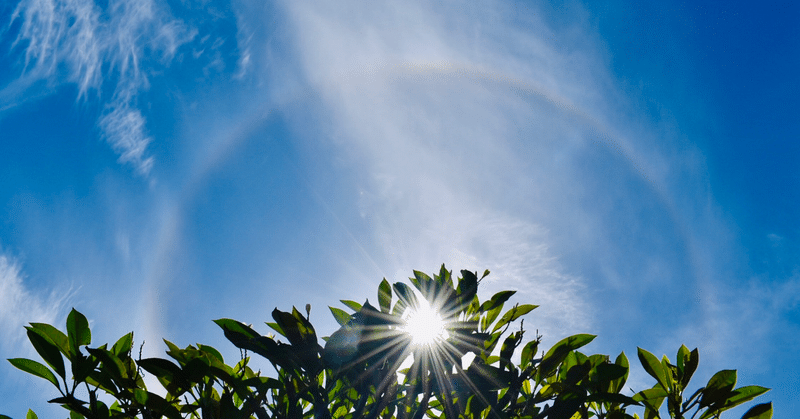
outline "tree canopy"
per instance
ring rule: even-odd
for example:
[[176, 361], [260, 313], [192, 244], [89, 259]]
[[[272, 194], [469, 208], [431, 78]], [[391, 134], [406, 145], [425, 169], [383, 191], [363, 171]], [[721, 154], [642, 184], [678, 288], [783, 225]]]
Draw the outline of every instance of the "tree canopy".
[[[437, 276], [414, 271], [410, 286], [401, 282], [390, 284], [385, 278], [378, 287], [377, 305], [341, 300], [347, 310], [329, 307], [341, 327], [329, 337], [320, 339], [309, 319], [310, 306], [304, 314], [297, 310], [272, 312], [273, 322], [266, 322], [280, 337], [259, 334], [251, 325], [227, 318], [213, 320], [242, 355], [235, 364], [227, 364], [218, 350], [202, 343], [181, 348], [165, 339], [168, 358], [133, 358], [133, 331], [121, 337], [110, 347], [106, 344], [91, 348], [92, 335], [86, 317], [73, 308], [66, 321], [66, 333], [49, 324], [33, 323], [26, 327], [28, 338], [45, 363], [23, 358], [8, 359], [17, 368], [53, 383], [59, 396], [48, 401], [67, 408], [71, 419], [156, 418], [418, 419], [427, 418], [503, 419], [656, 418], [717, 418], [725, 411], [756, 398], [770, 389], [753, 385], [736, 388], [736, 370], [722, 370], [712, 375], [706, 384], [691, 392], [689, 384], [699, 364], [699, 351], [680, 346], [673, 362], [665, 355], [661, 359], [639, 347], [637, 351], [638, 362], [655, 381], [651, 388], [624, 391], [630, 367], [624, 351], [614, 358], [601, 354], [587, 355], [578, 351], [596, 337], [587, 333], [566, 337], [547, 350], [540, 349], [541, 335], [526, 340], [522, 317], [538, 307], [531, 304], [507, 305], [516, 291], [502, 291], [481, 302], [477, 290], [484, 277], [463, 269], [457, 279], [443, 264]], [[772, 403], [751, 406], [741, 419], [772, 418]], [[251, 369], [251, 356], [264, 357], [275, 369], [269, 374]], [[147, 389], [143, 377], [145, 373], [156, 377], [163, 390]], [[102, 393], [114, 400], [110, 406], [99, 398]], [[37, 418], [31, 410], [26, 418]]]

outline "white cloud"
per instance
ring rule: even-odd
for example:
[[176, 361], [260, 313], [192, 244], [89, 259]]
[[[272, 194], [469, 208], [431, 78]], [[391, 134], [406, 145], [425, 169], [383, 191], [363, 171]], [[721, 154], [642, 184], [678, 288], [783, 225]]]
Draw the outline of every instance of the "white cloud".
[[[560, 219], [578, 219], [572, 214], [580, 208], [576, 191], [582, 171], [570, 164], [576, 155], [587, 152], [589, 133], [597, 127], [587, 127], [586, 113], [578, 111], [576, 103], [588, 103], [597, 89], [591, 81], [565, 68], [582, 59], [578, 50], [563, 54], [547, 47], [538, 37], [510, 28], [511, 34], [487, 28], [475, 40], [462, 41], [474, 27], [456, 24], [463, 19], [484, 20], [473, 12], [456, 9], [435, 13], [418, 4], [404, 4], [402, 8], [319, 2], [286, 5], [295, 27], [301, 68], [323, 98], [322, 112], [331, 115], [334, 126], [321, 128], [311, 142], [327, 135], [338, 147], [348, 164], [357, 167], [358, 187], [362, 192], [358, 208], [373, 230], [375, 245], [385, 251], [384, 272], [410, 273], [411, 269], [430, 269], [445, 261], [450, 269], [493, 270], [485, 292], [507, 288], [520, 289], [520, 299], [543, 305], [533, 316], [535, 325], [552, 338], [585, 331], [591, 324], [592, 305], [582, 294], [585, 280], [566, 270], [550, 247], [555, 238], [548, 235], [546, 211], [561, 211]], [[516, 53], [530, 46], [535, 47], [524, 64]], [[578, 222], [574, 233], [594, 227], [586, 222]], [[512, 46], [502, 43], [517, 36]], [[575, 210], [562, 209], [573, 203]]]
[[132, 163], [140, 174], [147, 175], [153, 164], [153, 157], [146, 156], [146, 147], [153, 139], [145, 134], [145, 120], [138, 109], [132, 109], [125, 104], [109, 107], [109, 112], [102, 116], [99, 123], [106, 139], [120, 156], [118, 160], [122, 163]]
[[[665, 127], [653, 128], [645, 117], [637, 118], [613, 82], [595, 35], [583, 28], [579, 12], [575, 26], [550, 28], [536, 10], [518, 12], [491, 1], [476, 7], [430, 9], [427, 5], [404, 3], [402, 11], [387, 5], [321, 1], [283, 4], [296, 31], [293, 41], [300, 70], [322, 99], [317, 109], [332, 123], [307, 137], [310, 144], [327, 140], [335, 145], [344, 164], [353, 168], [355, 186], [362, 194], [357, 208], [373, 233], [376, 247], [385, 249], [384, 272], [408, 272], [453, 260], [466, 262], [471, 269], [493, 269], [495, 278], [521, 290], [523, 299], [542, 305], [536, 325], [553, 336], [588, 331], [594, 321], [663, 314], [671, 297], [679, 304], [700, 284], [717, 281], [716, 267], [722, 263], [720, 246], [710, 247], [703, 253], [693, 251], [707, 242], [695, 236], [724, 237], [724, 226], [714, 218], [714, 205], [704, 188], [702, 161], [683, 159], [697, 152], [691, 145], [677, 143]], [[614, 338], [638, 336], [640, 322], [606, 325]], [[670, 318], [662, 327], [676, 327], [687, 318]], [[609, 297], [628, 304], [608, 304]]]
[[[25, 334], [24, 326], [31, 322], [41, 322], [51, 324], [57, 324], [66, 302], [69, 298], [71, 292], [62, 290], [54, 290], [48, 295], [44, 296], [30, 290], [23, 281], [24, 277], [18, 263], [12, 258], [0, 252], [0, 332], [0, 351], [9, 356], [19, 356], [19, 353], [12, 353], [21, 350]], [[29, 347], [27, 352], [31, 352]]]
[[128, 0], [112, 2], [104, 9], [92, 0], [23, 0], [18, 5], [11, 20], [21, 20], [21, 26], [15, 46], [25, 49], [25, 67], [23, 78], [31, 83], [44, 78], [55, 84], [64, 81], [77, 84], [79, 99], [88, 99], [94, 91], [99, 98], [110, 97], [103, 90], [110, 84], [112, 92], [104, 113], [99, 122], [104, 138], [120, 156], [120, 162], [131, 164], [140, 174], [147, 175], [154, 161], [147, 153], [146, 148], [151, 139], [146, 133], [145, 121], [137, 107], [137, 95], [149, 86], [147, 78], [153, 66], [166, 64], [173, 58], [178, 47], [192, 38], [195, 34], [178, 20], [171, 18], [169, 12], [152, 0]]

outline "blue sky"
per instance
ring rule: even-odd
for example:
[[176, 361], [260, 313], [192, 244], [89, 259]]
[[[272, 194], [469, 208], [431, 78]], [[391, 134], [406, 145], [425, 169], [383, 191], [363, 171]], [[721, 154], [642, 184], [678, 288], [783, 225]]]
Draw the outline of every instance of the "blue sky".
[[[799, 9], [789, 3], [581, 2], [414, 2], [369, 4], [350, 2], [21, 0], [0, 7], [0, 357], [36, 356], [26, 342], [23, 325], [34, 320], [62, 325], [71, 306], [90, 318], [95, 345], [114, 340], [132, 329], [146, 356], [163, 356], [162, 336], [182, 346], [202, 341], [237, 356], [211, 320], [226, 316], [259, 325], [273, 309], [312, 304], [312, 319], [324, 335], [336, 325], [325, 307], [340, 300], [373, 298], [380, 279], [403, 280], [414, 269], [434, 272], [443, 261], [450, 269], [491, 270], [482, 294], [516, 288], [518, 300], [542, 305], [524, 323], [551, 344], [573, 333], [598, 333], [588, 351], [635, 356], [636, 346], [673, 357], [681, 343], [701, 351], [698, 387], [717, 369], [737, 368], [740, 383], [770, 386], [777, 418], [800, 409], [800, 337], [800, 233], [795, 210], [800, 199], [800, 134], [797, 68], [800, 63]], [[0, 365], [0, 411], [21, 418], [29, 406], [46, 416], [62, 413], [44, 403], [52, 389], [5, 363]], [[630, 384], [640, 387], [650, 382], [638, 368]]]

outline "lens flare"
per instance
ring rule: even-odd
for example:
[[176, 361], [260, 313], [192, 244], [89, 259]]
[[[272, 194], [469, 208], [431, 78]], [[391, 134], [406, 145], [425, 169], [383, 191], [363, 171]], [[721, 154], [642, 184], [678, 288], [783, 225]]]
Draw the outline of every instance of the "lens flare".
[[420, 303], [420, 306], [414, 309], [409, 309], [404, 317], [405, 324], [402, 330], [411, 336], [413, 346], [431, 346], [448, 338], [444, 322], [437, 310], [433, 308], [423, 299]]

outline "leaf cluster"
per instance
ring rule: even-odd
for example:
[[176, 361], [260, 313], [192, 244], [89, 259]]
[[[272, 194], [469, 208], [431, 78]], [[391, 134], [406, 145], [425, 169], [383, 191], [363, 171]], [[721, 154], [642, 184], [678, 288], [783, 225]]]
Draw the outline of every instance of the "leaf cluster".
[[[757, 386], [736, 387], [736, 371], [727, 369], [714, 374], [707, 384], [686, 397], [685, 391], [700, 359], [698, 349], [679, 348], [674, 366], [665, 355], [660, 361], [651, 352], [638, 348], [638, 359], [645, 370], [656, 382], [651, 388], [624, 394], [630, 364], [624, 352], [614, 358], [578, 351], [596, 337], [585, 333], [566, 337], [545, 351], [540, 349], [541, 335], [526, 341], [521, 317], [538, 307], [530, 304], [507, 305], [515, 291], [501, 291], [482, 302], [476, 289], [485, 276], [464, 270], [457, 279], [442, 265], [437, 276], [415, 271], [410, 284], [382, 281], [378, 287], [377, 306], [343, 299], [348, 311], [334, 307], [329, 308], [341, 327], [328, 338], [319, 338], [309, 319], [310, 310], [272, 311], [272, 322], [265, 323], [281, 338], [260, 334], [250, 325], [227, 318], [215, 320], [227, 339], [242, 352], [239, 361], [229, 366], [216, 348], [201, 344], [181, 348], [165, 339], [167, 358], [132, 358], [133, 332], [126, 334], [112, 346], [91, 347], [91, 333], [85, 316], [73, 309], [68, 316], [65, 333], [46, 323], [32, 323], [26, 328], [29, 340], [45, 364], [25, 358], [8, 359], [16, 368], [51, 382], [61, 395], [49, 401], [68, 409], [71, 419], [152, 418], [420, 419], [424, 418], [505, 419], [576, 419], [580, 418], [639, 419], [639, 410], [645, 419], [660, 418], [664, 412], [671, 418], [718, 418], [721, 413], [763, 394], [769, 389]], [[431, 345], [414, 345], [404, 327], [407, 313], [420, 307], [422, 298], [443, 317], [444, 335]], [[750, 408], [742, 419], [771, 418], [772, 403], [763, 403]], [[252, 354], [267, 360], [276, 374], [266, 375], [249, 367]], [[164, 391], [150, 392], [142, 379], [145, 372], [157, 378]], [[115, 401], [109, 406], [97, 397], [104, 392]], [[88, 401], [75, 396], [81, 386], [88, 392]], [[31, 410], [26, 418], [37, 418]]]

